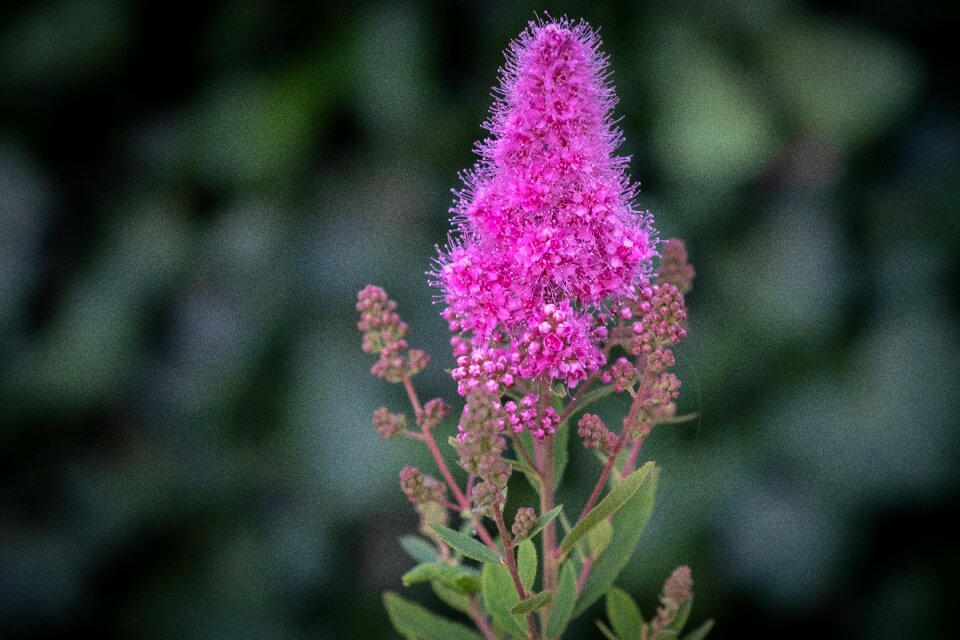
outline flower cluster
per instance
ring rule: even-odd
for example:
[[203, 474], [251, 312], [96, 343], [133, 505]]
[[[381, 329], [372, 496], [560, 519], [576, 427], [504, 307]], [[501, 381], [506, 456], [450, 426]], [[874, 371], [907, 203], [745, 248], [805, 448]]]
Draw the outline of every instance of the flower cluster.
[[[453, 211], [457, 214], [457, 234], [439, 258], [435, 276], [447, 306], [444, 314], [453, 332], [470, 335], [475, 348], [495, 344], [500, 333], [510, 337], [519, 356], [519, 375], [529, 379], [556, 379], [572, 387], [602, 366], [604, 354], [598, 347], [595, 316], [608, 300], [633, 298], [637, 283], [648, 278], [655, 242], [648, 212], [637, 212], [631, 203], [636, 191], [626, 175], [626, 158], [614, 154], [622, 139], [610, 116], [617, 97], [606, 81], [607, 60], [599, 51], [599, 37], [585, 25], [562, 21], [534, 24], [513, 44], [487, 127], [492, 136], [478, 145], [479, 161], [468, 174]], [[457, 374], [469, 384], [500, 385], [496, 378]], [[513, 365], [514, 354], [500, 354]]]
[[545, 407], [541, 413], [539, 409], [539, 396], [535, 394], [529, 394], [523, 397], [519, 406], [512, 400], [504, 403], [503, 408], [507, 420], [516, 434], [527, 430], [539, 441], [543, 441], [545, 437], [553, 435], [559, 423], [559, 416], [552, 406]]
[[563, 380], [568, 386], [573, 387], [599, 368], [603, 361], [603, 354], [596, 344], [592, 332], [594, 323], [591, 318], [574, 312], [565, 299], [559, 304], [548, 303], [528, 316], [527, 329], [518, 340], [518, 347], [522, 355], [519, 364], [519, 371], [524, 378], [535, 379], [545, 374], [549, 378]]

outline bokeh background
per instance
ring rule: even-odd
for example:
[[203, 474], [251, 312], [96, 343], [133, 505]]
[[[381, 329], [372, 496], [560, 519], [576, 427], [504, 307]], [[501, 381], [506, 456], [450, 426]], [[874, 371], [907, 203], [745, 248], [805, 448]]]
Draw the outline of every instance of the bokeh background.
[[[15, 0], [0, 9], [0, 638], [73, 638], [86, 631], [104, 639], [394, 638], [379, 598], [411, 563], [396, 542], [417, 523], [395, 481], [403, 463], [432, 466], [415, 442], [380, 442], [368, 421], [374, 407], [403, 407], [400, 391], [368, 375], [371, 358], [360, 352], [353, 308], [355, 292], [370, 281], [387, 287], [434, 363], [419, 379], [422, 396], [454, 396], [446, 331], [424, 273], [444, 235], [457, 172], [471, 164], [504, 48], [538, 10], [585, 18], [601, 30], [614, 71], [631, 170], [662, 234], [684, 236], [699, 273], [690, 301], [691, 335], [679, 354], [683, 411], [699, 412], [697, 422], [655, 433], [645, 453], [663, 466], [659, 505], [635, 559], [620, 581], [651, 615], [662, 579], [681, 561], [693, 565], [697, 596], [694, 621], [716, 616], [715, 638], [955, 638], [960, 500], [958, 284], [960, 280], [960, 114], [957, 99], [955, 3], [874, 1], [568, 2], [354, 2]], [[580, 505], [597, 470], [593, 459], [576, 451], [560, 501]], [[571, 636], [590, 639], [596, 611]], [[413, 588], [405, 595], [435, 605], [428, 588]]]

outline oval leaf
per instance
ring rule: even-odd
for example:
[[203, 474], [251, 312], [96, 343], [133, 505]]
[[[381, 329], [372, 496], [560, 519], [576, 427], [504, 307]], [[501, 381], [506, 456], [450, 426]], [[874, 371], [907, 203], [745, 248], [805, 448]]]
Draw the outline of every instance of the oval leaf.
[[587, 541], [590, 555], [595, 559], [601, 555], [609, 544], [612, 538], [613, 532], [612, 526], [608, 520], [604, 519], [595, 526], [587, 535]]
[[639, 638], [643, 625], [643, 619], [638, 607], [630, 595], [615, 586], [606, 593], [606, 609], [608, 618], [617, 636], [624, 638]]
[[422, 640], [483, 640], [482, 636], [463, 625], [446, 619], [429, 611], [422, 607], [406, 600], [394, 593], [386, 592], [383, 598], [390, 619], [395, 628], [402, 634], [413, 636]]
[[602, 500], [581, 520], [574, 527], [567, 535], [562, 542], [559, 549], [562, 558], [597, 524], [620, 509], [637, 491], [650, 475], [653, 468], [653, 462], [648, 462], [625, 478], [611, 490], [609, 494]]
[[472, 576], [476, 576], [477, 571], [464, 567], [457, 567], [442, 563], [424, 563], [416, 566], [403, 575], [402, 580], [404, 586], [425, 582], [442, 581], [452, 586], [457, 584], [461, 578]]
[[510, 613], [518, 615], [523, 615], [540, 608], [551, 602], [553, 597], [553, 592], [547, 590], [528, 597], [512, 608]]
[[403, 548], [412, 558], [418, 562], [425, 563], [435, 562], [439, 560], [439, 555], [434, 546], [419, 536], [411, 535], [400, 538], [400, 543]]
[[525, 540], [518, 546], [517, 559], [518, 569], [521, 581], [527, 591], [531, 590], [536, 577], [538, 559], [535, 545], [529, 540]]
[[558, 583], [556, 596], [548, 620], [546, 630], [546, 636], [551, 638], [562, 634], [572, 616], [577, 597], [577, 588], [575, 572], [571, 562], [566, 562], [562, 567]]
[[485, 610], [491, 615], [495, 623], [502, 629], [510, 633], [516, 634], [522, 637], [526, 636], [524, 629], [511, 614], [510, 610], [519, 603], [519, 597], [509, 572], [502, 564], [484, 564], [482, 572], [482, 592]]
[[[603, 555], [596, 560], [583, 588], [574, 613], [579, 615], [606, 593], [629, 561], [652, 513], [659, 469], [653, 466], [647, 477], [633, 496], [613, 518], [613, 536]], [[647, 463], [646, 467], [654, 463]]]
[[479, 541], [473, 538], [461, 533], [440, 525], [432, 524], [431, 527], [446, 543], [464, 556], [485, 563], [500, 563], [500, 557], [491, 549]]

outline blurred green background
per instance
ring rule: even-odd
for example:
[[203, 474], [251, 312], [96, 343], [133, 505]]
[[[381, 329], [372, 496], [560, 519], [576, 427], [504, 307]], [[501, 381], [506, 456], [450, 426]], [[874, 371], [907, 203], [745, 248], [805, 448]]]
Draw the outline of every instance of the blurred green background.
[[[457, 173], [471, 164], [504, 48], [538, 10], [585, 18], [602, 32], [614, 73], [631, 170], [663, 236], [684, 236], [698, 272], [689, 338], [678, 355], [683, 410], [700, 412], [698, 422], [656, 432], [645, 452], [664, 467], [656, 515], [622, 583], [651, 615], [662, 579], [681, 561], [692, 565], [698, 597], [693, 619], [718, 618], [714, 638], [952, 638], [960, 561], [959, 324], [960, 115], [957, 99], [955, 2], [823, 2], [429, 2], [275, 3], [264, 0], [176, 3], [110, 0], [17, 0], [0, 7], [0, 588], [0, 638], [74, 638], [83, 631], [104, 638], [394, 638], [379, 598], [411, 563], [396, 542], [417, 523], [396, 482], [402, 464], [432, 465], [416, 442], [380, 442], [368, 420], [377, 405], [404, 406], [399, 390], [371, 377], [354, 325], [354, 293], [369, 281], [387, 287], [434, 363], [420, 379], [421, 395], [454, 397], [446, 330], [424, 275], [444, 234]], [[581, 505], [598, 468], [577, 450], [560, 500]], [[595, 613], [570, 636], [591, 638]], [[435, 605], [429, 590], [417, 587], [405, 595]]]

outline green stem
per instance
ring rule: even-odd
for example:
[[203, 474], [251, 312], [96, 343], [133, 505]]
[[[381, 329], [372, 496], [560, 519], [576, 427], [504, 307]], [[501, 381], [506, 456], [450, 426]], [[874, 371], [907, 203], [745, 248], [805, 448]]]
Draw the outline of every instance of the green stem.
[[[498, 501], [494, 500], [492, 508], [499, 533], [504, 545], [505, 553], [504, 553], [506, 564], [521, 601], [527, 599], [527, 593], [521, 581], [510, 535], [506, 527]], [[530, 632], [530, 638], [537, 638], [537, 628], [532, 612], [528, 612], [526, 616]]]

